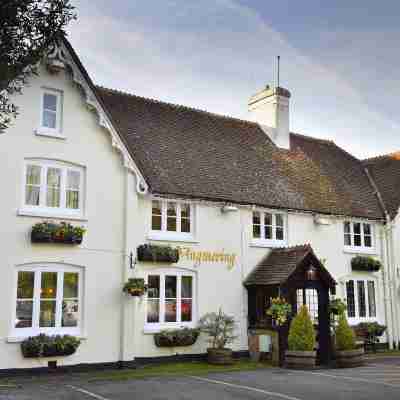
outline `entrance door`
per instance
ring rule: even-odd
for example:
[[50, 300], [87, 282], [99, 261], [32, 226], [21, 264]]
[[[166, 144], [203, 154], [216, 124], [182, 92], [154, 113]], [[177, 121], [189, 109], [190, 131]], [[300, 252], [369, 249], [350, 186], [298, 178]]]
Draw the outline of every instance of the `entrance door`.
[[311, 318], [313, 322], [316, 333], [316, 342], [318, 360], [320, 364], [325, 364], [329, 362], [330, 358], [330, 339], [329, 324], [328, 303], [327, 292], [319, 289], [318, 284], [313, 287], [298, 288], [296, 291], [296, 309], [299, 310], [302, 305], [306, 305], [308, 309]]

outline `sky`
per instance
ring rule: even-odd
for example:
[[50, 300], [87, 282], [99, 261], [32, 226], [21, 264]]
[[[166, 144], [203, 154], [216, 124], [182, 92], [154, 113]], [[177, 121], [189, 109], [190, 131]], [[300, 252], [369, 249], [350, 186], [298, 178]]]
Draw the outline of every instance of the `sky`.
[[276, 56], [281, 55], [280, 84], [290, 90], [292, 96], [290, 106], [290, 127], [292, 132], [333, 140], [347, 151], [361, 159], [400, 150], [400, 118], [398, 97], [400, 93], [400, 23], [400, 2], [395, 0], [302, 0], [113, 0], [71, 0], [77, 8], [78, 19], [68, 27], [69, 38], [95, 83], [139, 95], [249, 120], [247, 104], [249, 98], [266, 85], [276, 83]]

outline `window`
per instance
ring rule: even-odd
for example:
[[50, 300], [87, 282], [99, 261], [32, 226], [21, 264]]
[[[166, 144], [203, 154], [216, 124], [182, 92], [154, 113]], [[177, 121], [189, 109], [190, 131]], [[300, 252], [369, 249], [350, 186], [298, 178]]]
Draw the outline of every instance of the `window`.
[[319, 310], [318, 297], [318, 290], [311, 288], [306, 288], [304, 289], [297, 289], [297, 311], [298, 313], [302, 305], [306, 305], [313, 323], [316, 324], [318, 323]]
[[70, 268], [58, 266], [55, 268], [48, 266], [38, 267], [31, 267], [21, 268], [17, 270], [17, 291], [15, 313], [13, 328], [17, 335], [27, 336], [37, 334], [42, 332], [51, 334], [56, 333], [71, 334], [75, 334], [79, 333], [80, 327], [80, 320], [81, 302], [80, 297], [81, 274], [79, 269], [71, 267]]
[[268, 212], [254, 211], [253, 214], [253, 239], [258, 240], [273, 242], [278, 242], [281, 246], [285, 239], [284, 215], [279, 213], [272, 213]]
[[354, 222], [344, 221], [344, 245], [348, 248], [368, 250], [372, 250], [373, 246], [372, 227], [370, 223], [358, 222]]
[[346, 292], [347, 310], [348, 318], [367, 319], [376, 319], [376, 296], [375, 281], [371, 280], [359, 279], [357, 280], [350, 280], [346, 282]]
[[57, 214], [81, 216], [83, 212], [83, 169], [75, 166], [70, 166], [60, 163], [49, 161], [31, 161], [27, 160], [25, 167], [25, 180], [23, 209], [29, 211], [43, 211], [48, 214], [52, 215]]
[[190, 273], [169, 271], [160, 273], [152, 273], [148, 275], [147, 280], [148, 287], [147, 294], [147, 302], [146, 325], [151, 328], [153, 327], [157, 329], [161, 325], [165, 326], [182, 325], [191, 325], [194, 320], [194, 275]]
[[44, 89], [42, 93], [41, 108], [41, 118], [39, 134], [41, 133], [59, 136], [61, 132], [62, 116], [62, 92], [54, 90], [48, 89]]
[[177, 234], [182, 237], [189, 237], [193, 235], [193, 207], [188, 203], [169, 200], [152, 200], [152, 212], [151, 229], [153, 233], [162, 233], [167, 236]]

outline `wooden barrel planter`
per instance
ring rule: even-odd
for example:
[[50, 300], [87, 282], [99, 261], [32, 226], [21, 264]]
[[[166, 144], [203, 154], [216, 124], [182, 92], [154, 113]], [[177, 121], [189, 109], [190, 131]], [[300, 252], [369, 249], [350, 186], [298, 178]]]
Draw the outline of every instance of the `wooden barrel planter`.
[[364, 349], [362, 348], [358, 348], [360, 349], [342, 351], [336, 350], [336, 364], [338, 368], [349, 368], [362, 366], [364, 363]]
[[285, 351], [285, 364], [287, 368], [298, 369], [310, 369], [315, 368], [316, 364], [316, 358], [317, 354], [316, 351]]
[[233, 363], [232, 349], [223, 348], [223, 349], [208, 348], [207, 351], [207, 359], [208, 363], [216, 365], [228, 365]]

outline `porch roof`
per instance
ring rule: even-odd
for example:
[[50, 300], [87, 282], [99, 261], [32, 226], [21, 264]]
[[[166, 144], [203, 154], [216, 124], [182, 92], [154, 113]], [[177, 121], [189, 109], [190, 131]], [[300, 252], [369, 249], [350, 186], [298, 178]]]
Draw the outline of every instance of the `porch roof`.
[[321, 263], [314, 253], [312, 247], [308, 244], [285, 248], [277, 248], [272, 250], [253, 270], [246, 278], [244, 284], [245, 286], [264, 285], [280, 285], [285, 284], [298, 268], [303, 267], [303, 262], [307, 258], [314, 267], [318, 268], [322, 278], [327, 283], [329, 287], [333, 287], [337, 284], [334, 279]]

